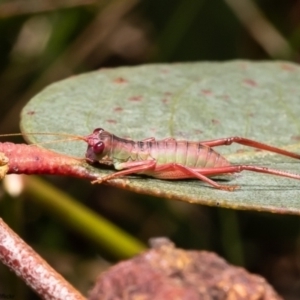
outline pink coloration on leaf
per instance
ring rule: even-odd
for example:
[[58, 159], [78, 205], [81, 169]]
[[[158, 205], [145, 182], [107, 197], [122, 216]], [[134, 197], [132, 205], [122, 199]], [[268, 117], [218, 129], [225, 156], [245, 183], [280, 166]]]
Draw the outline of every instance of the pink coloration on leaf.
[[166, 74], [170, 73], [170, 70], [165, 68], [163, 69], [161, 69], [161, 73]]
[[114, 108], [114, 112], [122, 112], [123, 110], [123, 108], [119, 106]]
[[296, 141], [300, 141], [300, 135], [295, 135], [291, 137], [291, 139]]
[[282, 64], [281, 66], [282, 70], [283, 70], [287, 71], [292, 72], [296, 71], [296, 68], [293, 66], [289, 64]]
[[111, 119], [105, 120], [108, 121], [106, 122], [112, 124], [116, 124], [117, 122], [118, 121]]
[[206, 96], [212, 96], [213, 94], [211, 90], [207, 89], [202, 89], [201, 92], [203, 94]]
[[256, 87], [258, 85], [257, 82], [252, 79], [248, 78], [246, 79], [244, 79], [243, 82], [245, 84], [252, 87]]
[[114, 79], [114, 83], [119, 84], [125, 84], [129, 82], [124, 78], [122, 77], [119, 77]]
[[129, 98], [129, 101], [138, 102], [142, 100], [143, 98], [143, 97], [139, 95], [137, 96], [133, 96]]

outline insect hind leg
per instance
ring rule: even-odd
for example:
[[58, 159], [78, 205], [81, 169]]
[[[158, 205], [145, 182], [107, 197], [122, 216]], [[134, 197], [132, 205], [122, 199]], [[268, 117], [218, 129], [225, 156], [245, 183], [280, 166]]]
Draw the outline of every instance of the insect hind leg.
[[249, 171], [268, 174], [295, 179], [300, 180], [300, 174], [291, 173], [284, 171], [270, 168], [266, 167], [257, 166], [249, 165], [230, 165], [232, 166], [218, 167], [214, 168], [200, 169], [200, 171], [202, 174], [210, 176], [223, 174], [234, 173], [239, 173], [243, 171]]
[[229, 191], [233, 191], [239, 187], [235, 185], [231, 186], [227, 185], [221, 185], [206, 176], [214, 176], [218, 175], [225, 174], [239, 173], [243, 171], [249, 171], [261, 173], [274, 175], [300, 180], [300, 174], [291, 173], [284, 171], [270, 168], [266, 167], [247, 165], [234, 165], [221, 167], [207, 168], [189, 168], [179, 164], [174, 164], [174, 168], [178, 169], [187, 174], [193, 175], [194, 178], [197, 178], [219, 189]]
[[300, 159], [300, 154], [295, 153], [288, 151], [272, 146], [246, 138], [237, 136], [232, 137], [224, 138], [214, 140], [202, 141], [200, 143], [210, 147], [213, 147], [226, 145], [230, 145], [233, 143], [235, 143], [254, 148], [264, 150], [275, 153], [294, 158], [299, 159]]
[[[240, 187], [236, 185], [222, 185], [211, 179], [206, 176], [202, 172], [202, 170], [209, 170], [207, 169], [200, 169], [190, 168], [183, 165], [174, 163], [172, 166], [174, 170], [178, 170], [182, 172], [187, 175], [186, 178], [196, 178], [218, 189], [226, 191], [233, 191]], [[232, 172], [228, 172], [226, 173], [230, 173]]]

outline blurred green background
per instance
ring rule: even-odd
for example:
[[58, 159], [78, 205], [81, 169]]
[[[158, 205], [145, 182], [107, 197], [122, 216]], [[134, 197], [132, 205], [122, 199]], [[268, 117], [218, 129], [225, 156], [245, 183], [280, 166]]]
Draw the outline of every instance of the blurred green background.
[[[300, 43], [300, 1], [291, 0], [279, 1], [263, 0], [259, 1], [243, 0], [159, 0], [113, 0], [109, 1], [81, 0], [44, 1], [34, 0], [0, 1], [0, 133], [19, 132], [19, 113], [27, 101], [44, 87], [55, 81], [80, 73], [102, 68], [158, 62], [197, 61], [221, 61], [233, 59], [266, 60], [285, 60], [298, 62]], [[264, 276], [285, 299], [300, 299], [300, 217], [220, 209], [194, 205], [135, 194], [105, 186], [92, 186], [87, 182], [69, 178], [43, 177], [82, 204], [121, 228], [134, 238], [146, 244], [149, 238], [157, 236], [167, 236], [181, 248], [214, 251], [232, 263]], [[96, 243], [84, 232], [79, 232], [62, 220], [56, 207], [51, 207], [51, 199], [46, 206], [36, 195], [33, 188], [24, 187], [24, 191], [14, 196], [0, 185], [0, 205], [1, 217], [73, 284], [85, 294], [92, 286], [97, 275], [110, 264], [129, 256], [100, 242]], [[0, 265], [0, 292], [15, 295], [15, 299], [39, 299], [11, 274], [6, 267]], [[14, 190], [17, 183], [13, 181], [10, 189]]]

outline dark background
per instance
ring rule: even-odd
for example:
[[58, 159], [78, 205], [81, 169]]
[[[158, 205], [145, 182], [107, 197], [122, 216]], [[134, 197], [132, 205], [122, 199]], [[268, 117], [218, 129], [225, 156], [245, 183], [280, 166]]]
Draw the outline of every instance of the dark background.
[[[300, 0], [264, 0], [258, 1], [242, 0], [159, 0], [127, 0], [97, 1], [93, 0], [45, 1], [14, 1], [0, 1], [0, 133], [19, 132], [19, 113], [27, 101], [44, 87], [55, 81], [80, 73], [107, 67], [134, 65], [157, 62], [208, 61], [221, 61], [235, 59], [264, 60], [285, 60], [298, 62], [300, 43]], [[153, 236], [167, 236], [182, 248], [214, 251], [232, 263], [265, 276], [285, 299], [300, 299], [299, 217], [212, 208], [139, 195], [103, 186], [91, 187], [89, 183], [66, 178], [47, 178], [59, 187], [145, 243]], [[36, 202], [24, 195], [13, 199], [0, 186], [0, 215], [31, 245], [84, 293], [90, 288], [97, 274], [110, 263], [122, 258], [113, 257], [109, 252], [95, 246], [84, 237], [65, 227], [53, 215], [39, 207]], [[0, 288], [1, 292], [13, 291], [14, 295], [22, 295], [22, 299], [33, 299], [31, 292], [21, 285], [6, 268], [0, 266], [0, 282], [5, 282], [5, 286]]]

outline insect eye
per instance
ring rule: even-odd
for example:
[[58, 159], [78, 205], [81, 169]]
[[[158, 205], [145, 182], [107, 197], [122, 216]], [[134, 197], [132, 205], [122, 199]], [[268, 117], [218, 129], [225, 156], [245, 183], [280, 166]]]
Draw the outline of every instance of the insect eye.
[[103, 129], [101, 128], [97, 128], [95, 129], [94, 129], [93, 133], [96, 134], [103, 131]]
[[96, 154], [101, 154], [103, 151], [105, 147], [104, 143], [103, 142], [100, 142], [96, 143], [93, 147], [93, 152]]

